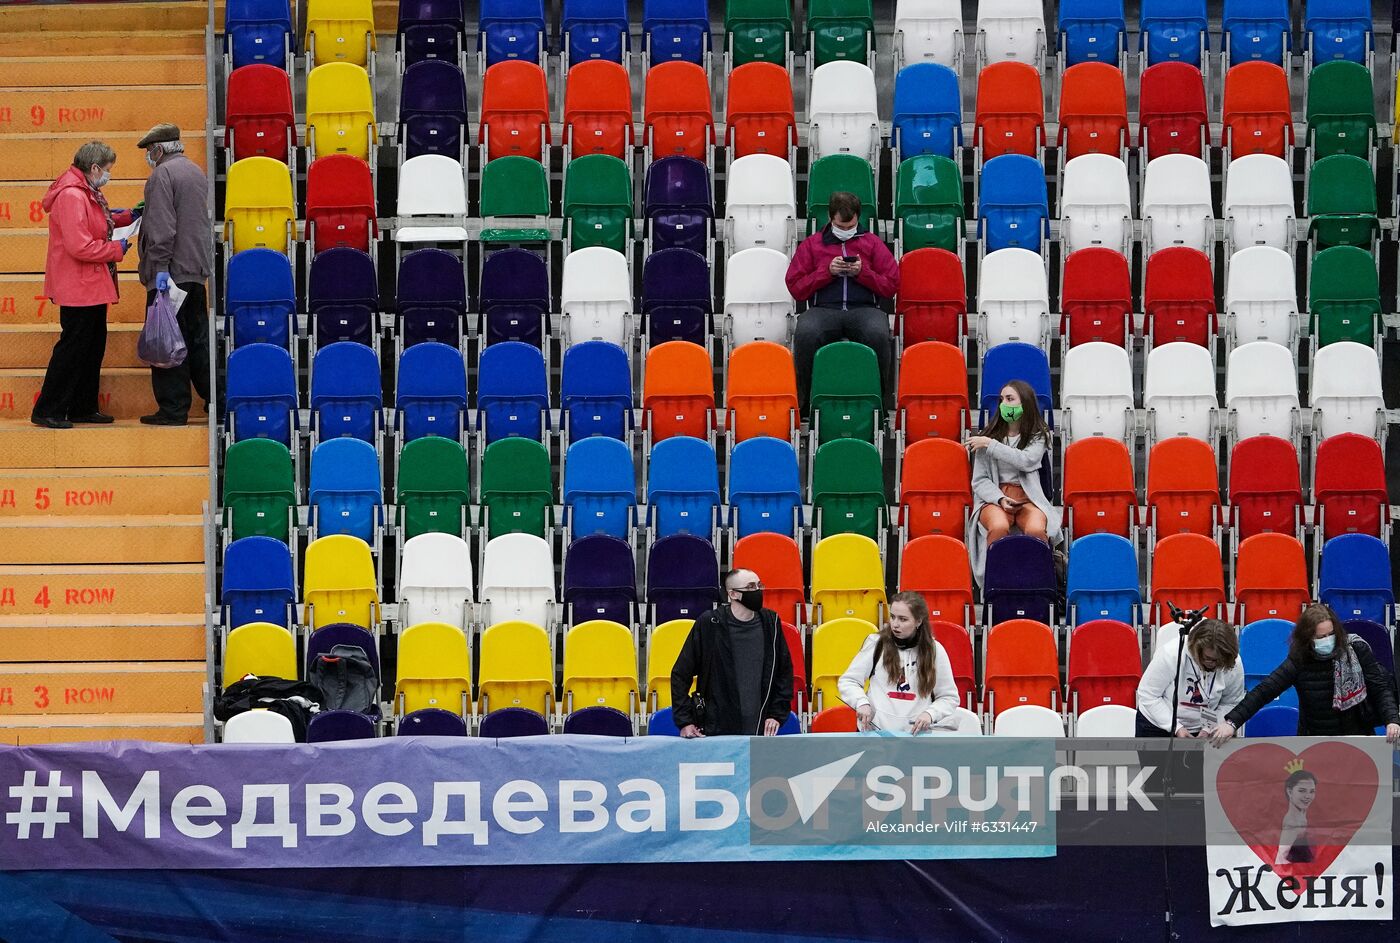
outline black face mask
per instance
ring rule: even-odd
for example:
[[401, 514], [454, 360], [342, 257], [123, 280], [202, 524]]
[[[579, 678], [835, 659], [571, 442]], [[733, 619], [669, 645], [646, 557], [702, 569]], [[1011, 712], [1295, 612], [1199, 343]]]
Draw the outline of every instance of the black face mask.
[[890, 634], [899, 650], [908, 650], [916, 647], [918, 643], [918, 639], [916, 634], [912, 634], [907, 638], [902, 638], [892, 633]]
[[739, 591], [739, 601], [743, 606], [752, 611], [757, 612], [763, 607], [763, 589], [747, 589]]

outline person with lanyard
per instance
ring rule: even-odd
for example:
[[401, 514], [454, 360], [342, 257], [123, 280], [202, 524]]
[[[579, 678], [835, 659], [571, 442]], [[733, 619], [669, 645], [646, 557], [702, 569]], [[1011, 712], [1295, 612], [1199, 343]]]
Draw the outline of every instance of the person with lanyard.
[[[1136, 692], [1137, 714], [1136, 735], [1140, 737], [1165, 737], [1171, 735], [1187, 738], [1209, 736], [1223, 716], [1234, 708], [1245, 696], [1243, 667], [1238, 656], [1238, 643], [1233, 628], [1219, 619], [1204, 619], [1183, 639], [1159, 645], [1140, 681]], [[1174, 701], [1176, 706], [1176, 727], [1172, 727]]]
[[890, 601], [888, 621], [876, 632], [868, 636], [837, 684], [841, 699], [856, 711], [860, 731], [880, 730], [921, 734], [938, 727], [955, 728], [959, 699], [950, 660], [930, 628], [928, 607], [920, 593], [900, 592]]

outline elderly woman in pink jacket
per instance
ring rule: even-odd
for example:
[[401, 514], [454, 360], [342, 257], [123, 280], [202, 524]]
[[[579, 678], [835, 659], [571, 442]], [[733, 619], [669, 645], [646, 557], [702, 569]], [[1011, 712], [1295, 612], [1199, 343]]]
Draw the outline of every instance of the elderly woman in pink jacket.
[[100, 411], [98, 394], [101, 365], [105, 354], [107, 307], [118, 300], [117, 265], [129, 248], [127, 240], [112, 240], [114, 226], [128, 226], [140, 211], [110, 210], [101, 191], [110, 180], [116, 154], [108, 145], [94, 141], [79, 147], [72, 164], [50, 187], [41, 203], [48, 216], [49, 235], [44, 286], [45, 296], [59, 307], [61, 334], [53, 349], [41, 391], [33, 407], [31, 422], [50, 429], [70, 429], [74, 423], [105, 424], [114, 420]]

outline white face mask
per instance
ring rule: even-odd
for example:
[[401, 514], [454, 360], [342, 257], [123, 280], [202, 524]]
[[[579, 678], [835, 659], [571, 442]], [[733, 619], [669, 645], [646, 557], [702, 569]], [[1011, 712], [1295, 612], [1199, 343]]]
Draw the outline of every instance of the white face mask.
[[1322, 638], [1313, 640], [1313, 645], [1315, 653], [1322, 657], [1326, 657], [1331, 656], [1335, 648], [1336, 638], [1335, 634]]
[[111, 181], [111, 174], [107, 171], [101, 171], [96, 180], [93, 180], [90, 176], [88, 179], [92, 187], [99, 190], [106, 186]]
[[151, 168], [155, 168], [159, 162], [156, 156], [156, 151], [154, 147], [146, 149], [145, 160]]
[[843, 242], [847, 241], [856, 236], [858, 231], [858, 227], [852, 227], [848, 229], [837, 227], [833, 223], [831, 230], [834, 237]]

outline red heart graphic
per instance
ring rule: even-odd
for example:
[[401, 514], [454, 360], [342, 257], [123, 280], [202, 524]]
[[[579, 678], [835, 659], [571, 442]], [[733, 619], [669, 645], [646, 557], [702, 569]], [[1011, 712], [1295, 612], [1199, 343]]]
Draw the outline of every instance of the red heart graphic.
[[[1252, 744], [1236, 751], [1222, 763], [1215, 782], [1218, 798], [1232, 826], [1261, 860], [1281, 876], [1308, 877], [1324, 873], [1370, 814], [1380, 785], [1374, 761], [1364, 751], [1339, 741], [1312, 745], [1299, 754], [1273, 743]], [[1311, 861], [1276, 863], [1285, 816], [1290, 810], [1285, 784], [1296, 760], [1316, 778], [1316, 797], [1306, 812], [1305, 843], [1311, 853]]]

